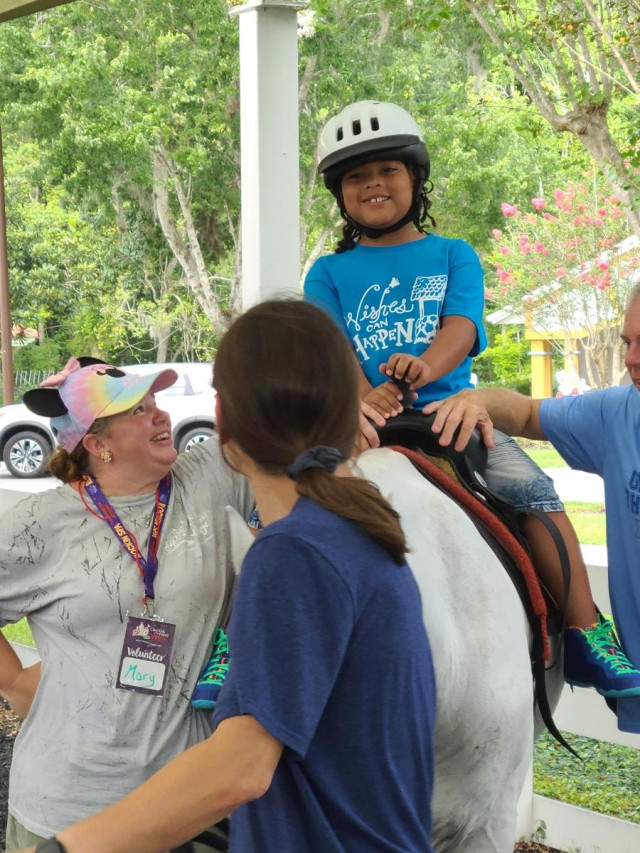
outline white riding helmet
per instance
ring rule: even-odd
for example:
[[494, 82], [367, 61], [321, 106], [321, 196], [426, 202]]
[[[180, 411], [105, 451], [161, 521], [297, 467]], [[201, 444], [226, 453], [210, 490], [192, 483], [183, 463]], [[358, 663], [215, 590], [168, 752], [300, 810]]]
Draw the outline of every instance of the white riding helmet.
[[327, 122], [321, 134], [318, 147], [318, 170], [323, 176], [325, 184], [332, 193], [339, 192], [341, 180], [346, 171], [364, 163], [383, 158], [399, 160], [410, 163], [418, 167], [419, 178], [423, 186], [428, 178], [430, 166], [428, 152], [419, 126], [408, 112], [395, 104], [370, 100], [357, 102], [348, 106]]

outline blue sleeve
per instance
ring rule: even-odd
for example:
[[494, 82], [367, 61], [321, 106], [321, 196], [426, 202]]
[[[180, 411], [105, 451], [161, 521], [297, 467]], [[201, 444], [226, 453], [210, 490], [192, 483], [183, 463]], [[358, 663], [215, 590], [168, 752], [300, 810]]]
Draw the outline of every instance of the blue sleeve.
[[318, 258], [309, 271], [305, 279], [303, 294], [305, 300], [327, 312], [334, 320], [352, 344], [351, 336], [348, 331], [344, 318], [343, 307], [337, 289], [331, 277], [324, 258]]
[[253, 716], [272, 736], [304, 758], [339, 672], [355, 622], [354, 606], [351, 594], [343, 579], [330, 564], [309, 545], [285, 533], [268, 534], [268, 527], [249, 551], [242, 568], [229, 628], [230, 670], [216, 706], [214, 721], [216, 725], [226, 718], [246, 714]]
[[541, 402], [539, 416], [542, 431], [572, 468], [591, 473], [602, 474], [606, 444], [604, 429], [605, 418], [603, 409], [607, 399], [603, 391], [594, 391], [584, 395], [560, 398], [546, 399]]
[[442, 316], [457, 315], [470, 319], [476, 326], [477, 334], [476, 341], [469, 354], [473, 357], [478, 355], [487, 347], [487, 339], [483, 323], [484, 303], [484, 273], [477, 254], [469, 244], [461, 240], [454, 240], [450, 251], [447, 289], [443, 303]]

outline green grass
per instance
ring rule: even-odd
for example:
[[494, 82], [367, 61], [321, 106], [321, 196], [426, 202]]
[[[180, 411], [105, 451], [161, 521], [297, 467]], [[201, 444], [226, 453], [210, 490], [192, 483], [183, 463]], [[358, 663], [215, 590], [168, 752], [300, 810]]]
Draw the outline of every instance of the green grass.
[[523, 449], [540, 468], [550, 468], [567, 467], [566, 463], [559, 453], [547, 442], [525, 443], [519, 442]]
[[538, 794], [636, 823], [640, 823], [640, 754], [637, 750], [563, 732], [564, 737], [584, 760], [578, 760], [546, 733], [537, 740], [534, 753], [534, 791]]
[[17, 623], [9, 625], [2, 629], [2, 633], [11, 641], [34, 647], [35, 643], [28, 625], [26, 619], [22, 619]]
[[579, 542], [584, 545], [606, 545], [606, 525], [604, 503], [581, 503], [565, 502], [565, 508], [578, 537]]

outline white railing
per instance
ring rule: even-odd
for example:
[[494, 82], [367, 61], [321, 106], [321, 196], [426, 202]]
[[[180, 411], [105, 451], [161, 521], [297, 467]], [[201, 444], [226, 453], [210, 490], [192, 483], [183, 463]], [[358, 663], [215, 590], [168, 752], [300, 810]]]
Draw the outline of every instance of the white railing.
[[[533, 775], [531, 771], [519, 802], [518, 837], [530, 837], [540, 825], [544, 825], [545, 836], [544, 843], [563, 851], [579, 853], [637, 853], [640, 849], [640, 825], [551, 799], [533, 793]], [[577, 688], [573, 691], [566, 685], [554, 716], [555, 722], [560, 730], [640, 750], [640, 736], [621, 732], [617, 728], [615, 716], [608, 708], [604, 700], [595, 691]], [[610, 612], [607, 578], [606, 551], [604, 547], [582, 546], [595, 601], [603, 612]]]

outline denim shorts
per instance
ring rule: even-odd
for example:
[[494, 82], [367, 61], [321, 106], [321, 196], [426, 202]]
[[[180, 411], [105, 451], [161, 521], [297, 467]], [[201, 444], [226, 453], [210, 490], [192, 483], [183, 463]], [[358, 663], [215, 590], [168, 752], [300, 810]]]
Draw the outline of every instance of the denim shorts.
[[563, 512], [564, 507], [555, 490], [552, 479], [540, 469], [513, 439], [498, 430], [494, 430], [494, 448], [489, 449], [485, 479], [489, 488], [500, 497], [511, 504], [517, 509], [538, 509], [544, 512]]

